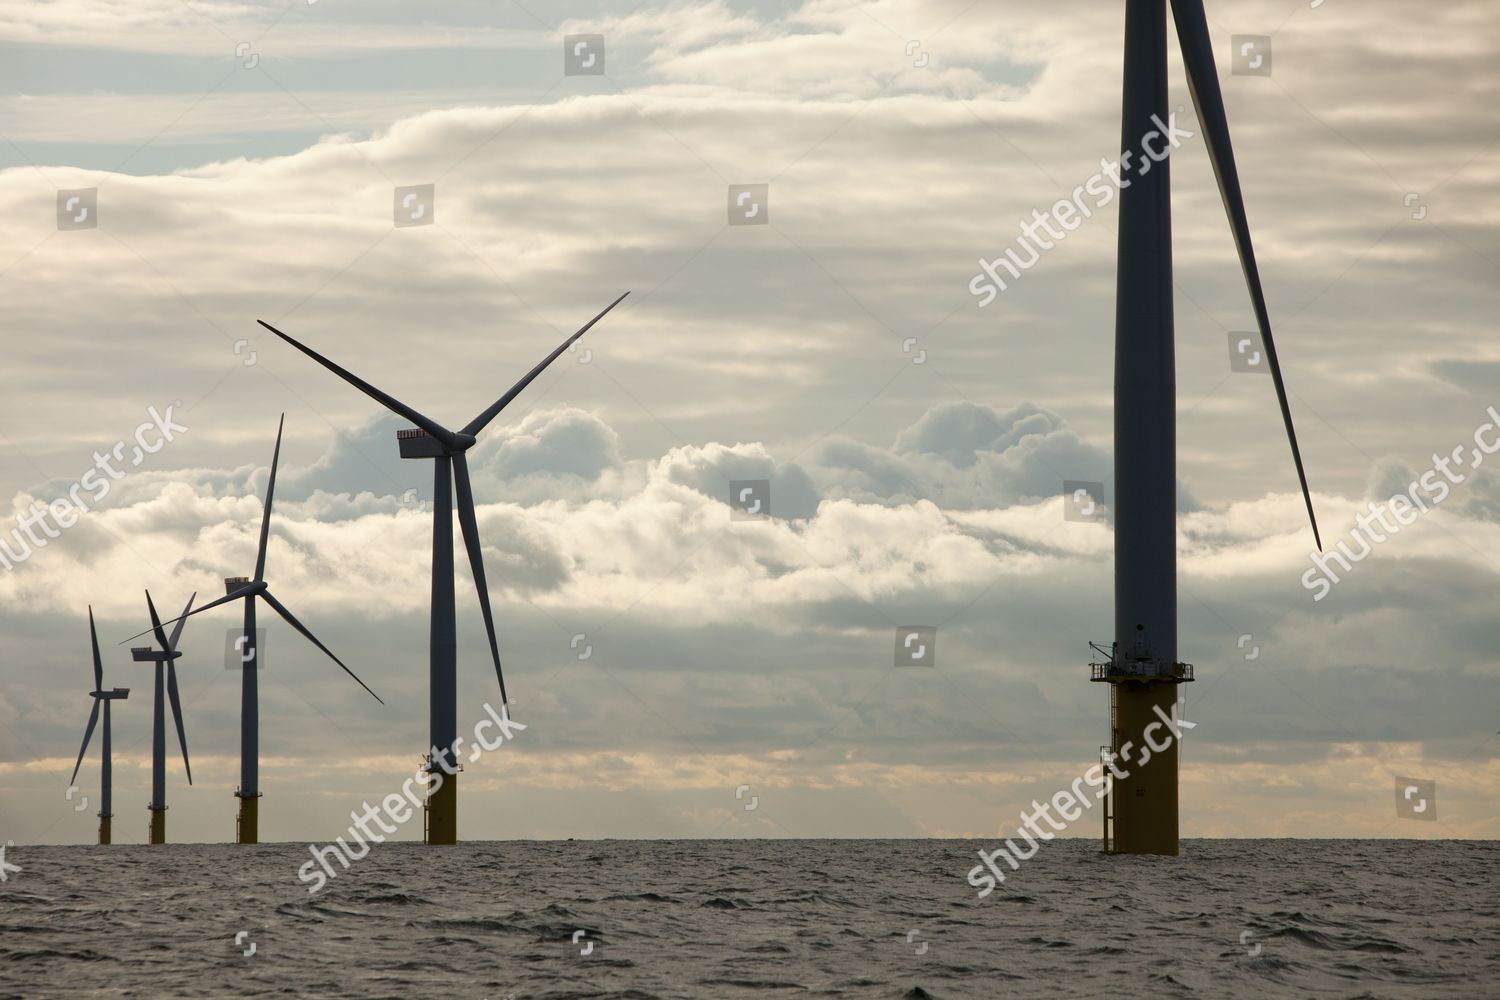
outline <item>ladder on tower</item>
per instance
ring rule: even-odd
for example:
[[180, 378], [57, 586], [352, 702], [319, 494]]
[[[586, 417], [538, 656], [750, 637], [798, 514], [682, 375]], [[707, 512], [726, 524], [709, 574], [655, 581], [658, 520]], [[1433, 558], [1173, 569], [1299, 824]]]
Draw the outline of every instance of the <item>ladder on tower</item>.
[[1105, 793], [1103, 803], [1103, 852], [1113, 854], [1114, 830], [1114, 784], [1113, 773], [1106, 767], [1113, 761], [1119, 742], [1119, 736], [1116, 726], [1116, 705], [1113, 691], [1111, 691], [1110, 704], [1110, 745], [1100, 747], [1100, 763], [1104, 768]]
[[[1103, 822], [1103, 853], [1113, 853], [1114, 827], [1114, 784], [1112, 776], [1106, 768], [1104, 774], [1105, 788]], [[1111, 748], [1101, 745], [1100, 750], [1101, 765], [1110, 758]]]
[[[430, 787], [423, 799], [422, 808], [423, 844], [430, 844], [430, 816], [432, 797]], [[430, 771], [433, 760], [432, 754], [422, 756], [423, 765], [422, 770]]]

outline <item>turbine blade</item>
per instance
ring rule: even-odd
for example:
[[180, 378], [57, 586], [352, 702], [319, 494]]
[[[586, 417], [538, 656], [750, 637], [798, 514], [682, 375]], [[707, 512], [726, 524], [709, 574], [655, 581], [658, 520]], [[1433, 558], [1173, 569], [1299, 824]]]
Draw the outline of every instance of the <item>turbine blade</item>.
[[263, 510], [263, 514], [254, 579], [258, 581], [263, 580], [277, 467], [279, 460], [279, 452], [284, 424], [284, 412], [278, 425], [278, 431]]
[[501, 692], [502, 704], [507, 702], [507, 698], [486, 580], [469, 473], [465, 455], [460, 453], [453, 456], [458, 506], [458, 517], [467, 551]]
[[163, 651], [169, 651], [171, 648], [157, 612], [147, 590], [146, 597], [152, 626], [151, 630]]
[[93, 707], [88, 721], [75, 768], [69, 783], [71, 785], [76, 782], [76, 777], [87, 749], [98, 719], [100, 710], [100, 700], [96, 698], [93, 703]]
[[262, 320], [256, 320], [259, 324], [349, 383], [397, 414], [406, 418], [444, 443], [450, 443], [453, 436], [450, 431], [398, 400], [356, 376]]
[[498, 400], [468, 424], [463, 430], [465, 434], [476, 435], [507, 405], [554, 361], [576, 341], [630, 293], [626, 291], [565, 341]]
[[102, 664], [93, 614], [91, 606], [89, 606], [89, 617], [93, 662], [93, 667], [96, 691], [102, 691]]
[[168, 648], [175, 651], [182, 631], [185, 625], [185, 620], [191, 613], [192, 604], [196, 597], [196, 591], [189, 598], [182, 614], [175, 620], [176, 624], [170, 638], [172, 644]]
[[357, 675], [323, 644], [283, 605], [267, 590], [260, 593], [266, 601], [282, 618], [335, 662], [381, 704], [386, 704]]
[[[242, 597], [253, 590], [251, 583], [246, 585], [225, 596], [213, 600], [188, 612], [184, 615], [167, 621], [160, 624], [169, 625], [178, 622], [185, 618], [219, 606]], [[149, 629], [123, 640], [119, 644], [131, 641], [154, 631], [154, 629]]]
[[167, 661], [167, 685], [170, 702], [188, 781], [191, 786], [192, 781], [179, 692], [175, 672], [175, 667], [172, 661]]
[[1231, 143], [1224, 103], [1217, 75], [1203, 0], [1172, 0], [1173, 13], [1189, 84], [1249, 291], [1317, 547], [1321, 552], [1321, 542], [1303, 462], [1297, 440], [1278, 358], [1273, 341], [1266, 303], [1257, 266]]

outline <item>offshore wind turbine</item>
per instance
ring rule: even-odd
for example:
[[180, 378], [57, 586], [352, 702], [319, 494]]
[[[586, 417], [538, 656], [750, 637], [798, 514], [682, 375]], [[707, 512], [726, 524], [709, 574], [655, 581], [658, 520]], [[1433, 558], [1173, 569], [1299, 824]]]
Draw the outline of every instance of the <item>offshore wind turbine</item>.
[[256, 644], [256, 598], [262, 599], [287, 622], [335, 662], [379, 702], [384, 703], [359, 677], [321, 642], [270, 593], [264, 576], [271, 514], [284, 418], [283, 413], [278, 429], [263, 510], [254, 576], [225, 578], [226, 595], [183, 614], [182, 619], [236, 600], [243, 600], [243, 632], [235, 646], [240, 652], [242, 680], [241, 705], [241, 781], [235, 793], [240, 802], [237, 824], [237, 843], [258, 844], [258, 799], [261, 795], [258, 780], [258, 650]]
[[107, 691], [103, 689], [103, 669], [91, 605], [89, 617], [93, 662], [94, 690], [89, 693], [94, 700], [75, 768], [69, 783], [70, 787], [75, 783], [78, 772], [101, 713], [99, 706], [103, 705], [103, 716], [101, 770], [101, 796], [99, 836], [99, 845], [111, 844], [112, 796], [111, 701], [128, 698], [129, 689], [117, 688]]
[[431, 845], [457, 843], [457, 771], [463, 770], [454, 753], [457, 742], [457, 664], [452, 521], [456, 486], [458, 515], [504, 705], [507, 700], [484, 569], [466, 453], [484, 427], [555, 360], [629, 294], [628, 290], [585, 324], [488, 408], [455, 433], [358, 377], [264, 321], [260, 325], [381, 404], [418, 426], [396, 432], [401, 459], [434, 459], [433, 528], [429, 673], [430, 689], [429, 724], [432, 751], [425, 755], [427, 772], [443, 769], [445, 779], [425, 801], [425, 841]]
[[189, 786], [192, 782], [174, 662], [182, 655], [177, 649], [177, 643], [196, 594], [191, 595], [170, 637], [166, 634], [148, 591], [146, 597], [154, 634], [161, 648], [157, 650], [150, 646], [131, 648], [132, 657], [135, 662], [153, 662], [155, 666], [154, 689], [152, 793], [148, 808], [150, 812], [149, 844], [162, 844], [166, 843], [165, 760], [165, 736], [164, 683], [170, 702]]
[[[1145, 731], [1175, 711], [1178, 684], [1192, 680], [1192, 668], [1177, 659], [1175, 392], [1169, 157], [1132, 176], [1120, 192], [1117, 276], [1114, 422], [1115, 536], [1115, 639], [1107, 662], [1092, 664], [1092, 680], [1111, 684], [1111, 764], [1126, 743], [1154, 750], [1147, 764], [1127, 761], [1128, 777], [1116, 770], [1105, 812], [1105, 849], [1122, 854], [1178, 854], [1178, 744], [1173, 738], [1167, 751], [1156, 752]], [[1190, 89], [1248, 288], [1315, 539], [1321, 545], [1251, 240], [1202, 0], [1170, 0]], [[1167, 0], [1126, 0], [1121, 150], [1129, 150], [1168, 116]]]

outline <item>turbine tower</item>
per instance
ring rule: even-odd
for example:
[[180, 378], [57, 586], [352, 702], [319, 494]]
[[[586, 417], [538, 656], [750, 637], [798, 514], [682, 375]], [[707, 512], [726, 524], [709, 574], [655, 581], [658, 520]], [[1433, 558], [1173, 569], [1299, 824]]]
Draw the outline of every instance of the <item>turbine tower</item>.
[[[1175, 738], [1144, 765], [1120, 755], [1126, 742], [1137, 750], [1148, 745], [1147, 729], [1175, 710], [1178, 684], [1192, 680], [1192, 667], [1177, 660], [1176, 568], [1175, 383], [1169, 158], [1121, 185], [1118, 241], [1114, 418], [1115, 464], [1115, 639], [1106, 662], [1092, 664], [1092, 679], [1111, 685], [1111, 740], [1106, 759], [1126, 761], [1111, 783], [1105, 814], [1105, 849], [1119, 854], [1178, 854], [1178, 747]], [[1317, 545], [1321, 545], [1252, 247], [1202, 0], [1170, 0], [1189, 85], [1245, 277]], [[1126, 0], [1122, 150], [1131, 150], [1168, 118], [1167, 0]]]
[[241, 781], [235, 793], [240, 802], [237, 824], [237, 843], [258, 844], [258, 799], [261, 795], [258, 780], [258, 650], [256, 644], [256, 597], [262, 599], [289, 624], [335, 662], [379, 702], [384, 703], [361, 679], [324, 645], [271, 594], [264, 578], [271, 512], [284, 418], [283, 413], [278, 431], [264, 504], [254, 577], [233, 577], [225, 579], [226, 595], [184, 614], [183, 618], [203, 612], [234, 600], [244, 600], [243, 633], [235, 645], [240, 652], [242, 677], [241, 708]]
[[192, 782], [174, 662], [182, 655], [176, 648], [184, 623], [182, 619], [190, 612], [196, 593], [191, 596], [170, 637], [166, 634], [147, 590], [146, 597], [154, 634], [161, 649], [154, 649], [150, 646], [131, 648], [132, 657], [135, 662], [153, 662], [155, 666], [153, 736], [152, 795], [148, 808], [150, 812], [149, 844], [166, 844], [165, 801], [165, 732], [164, 685], [169, 696], [189, 786]]
[[628, 290], [584, 325], [494, 403], [457, 432], [451, 431], [349, 372], [264, 321], [257, 321], [265, 328], [392, 411], [418, 426], [397, 432], [399, 452], [403, 459], [434, 459], [433, 530], [430, 637], [430, 697], [429, 722], [432, 752], [425, 755], [427, 771], [444, 770], [443, 781], [425, 802], [425, 841], [431, 845], [457, 843], [457, 771], [462, 770], [454, 752], [457, 741], [457, 663], [452, 520], [456, 486], [458, 515], [504, 705], [507, 700], [483, 564], [470, 478], [465, 453], [476, 441], [476, 435], [557, 358], [629, 294]]
[[74, 784], [85, 753], [100, 717], [100, 706], [103, 705], [102, 755], [101, 760], [101, 796], [99, 836], [99, 845], [111, 844], [112, 795], [111, 701], [128, 698], [129, 688], [115, 688], [107, 692], [102, 685], [103, 671], [94, 619], [90, 605], [89, 620], [93, 659], [94, 689], [90, 693], [94, 701], [75, 768], [69, 783], [70, 787]]

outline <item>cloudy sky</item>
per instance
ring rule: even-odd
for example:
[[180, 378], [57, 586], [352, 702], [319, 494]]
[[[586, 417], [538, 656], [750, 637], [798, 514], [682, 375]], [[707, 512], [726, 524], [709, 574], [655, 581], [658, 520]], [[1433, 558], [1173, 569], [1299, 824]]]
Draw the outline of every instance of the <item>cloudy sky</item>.
[[[1122, 11], [1098, 0], [1041, 4], [924, 0], [654, 3], [34, 2], [0, 1], [0, 271], [8, 376], [0, 401], [0, 540], [31, 505], [62, 496], [120, 441], [126, 470], [96, 509], [0, 574], [0, 837], [21, 842], [90, 842], [96, 825], [97, 742], [78, 777], [89, 808], [64, 794], [90, 704], [86, 605], [98, 616], [107, 685], [133, 688], [115, 716], [115, 840], [145, 839], [151, 679], [116, 642], [144, 627], [144, 588], [168, 608], [222, 593], [222, 577], [249, 572], [278, 414], [288, 420], [267, 574], [278, 596], [387, 701], [382, 708], [281, 622], [269, 622], [262, 687], [262, 838], [327, 839], [363, 801], [398, 790], [425, 748], [430, 466], [396, 458], [397, 420], [254, 324], [265, 318], [449, 426], [461, 426], [622, 290], [631, 296], [493, 423], [471, 455], [484, 551], [519, 739], [469, 767], [461, 783], [461, 837], [994, 836], [1089, 766], [1107, 737], [1107, 692], [1087, 682], [1088, 642], [1112, 639], [1112, 527], [1064, 519], [1063, 481], [1102, 480], [1109, 500], [1116, 205], [1097, 212], [984, 309], [967, 288], [979, 261], [1012, 246], [1018, 223], [1084, 184], [1119, 147]], [[1184, 836], [1500, 836], [1499, 476], [1480, 468], [1316, 602], [1301, 583], [1312, 544], [1269, 379], [1230, 370], [1229, 341], [1254, 321], [1201, 138], [1174, 153], [1181, 652], [1198, 670], [1187, 696], [1181, 816]], [[1494, 3], [1210, 2], [1213, 39], [1270, 308], [1325, 540], [1347, 539], [1356, 515], [1468, 441], [1500, 398], [1500, 75], [1500, 11]], [[180, 667], [195, 785], [168, 759], [171, 839], [231, 840], [238, 772], [238, 676], [223, 666], [229, 608], [191, 621]], [[461, 730], [499, 698], [463, 556], [458, 557]], [[1436, 779], [1438, 823], [1396, 818], [1395, 778]], [[938, 628], [936, 668], [893, 667], [898, 626]], [[771, 480], [771, 520], [731, 520], [730, 481]], [[134, 429], [169, 406], [185, 433], [133, 465]], [[1231, 74], [1232, 35], [1271, 36], [1271, 76]], [[564, 74], [564, 35], [603, 34], [603, 75]], [[769, 184], [763, 225], [728, 225], [731, 185]], [[394, 226], [395, 187], [435, 184], [424, 225]], [[92, 227], [60, 230], [58, 191], [97, 189]], [[1172, 100], [1197, 131], [1174, 43]]]

